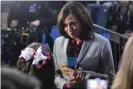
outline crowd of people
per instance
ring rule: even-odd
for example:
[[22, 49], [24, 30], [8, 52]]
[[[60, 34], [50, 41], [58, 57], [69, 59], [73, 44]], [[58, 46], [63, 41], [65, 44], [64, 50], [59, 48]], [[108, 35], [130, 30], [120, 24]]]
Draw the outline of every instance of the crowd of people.
[[[61, 35], [61, 36], [56, 39], [50, 48], [50, 49], [40, 42], [33, 42], [28, 45], [23, 49], [21, 49], [15, 68], [10, 68], [6, 65], [2, 65], [1, 72], [2, 76], [2, 80], [1, 89], [8, 89], [10, 88], [15, 89], [27, 88], [25, 89], [86, 89], [86, 81], [92, 76], [100, 76], [108, 79], [108, 85], [109, 89], [133, 89], [133, 59], [132, 55], [133, 49], [132, 44], [133, 46], [133, 37], [130, 33], [130, 37], [127, 42], [124, 49], [119, 69], [117, 73], [115, 73], [115, 70], [113, 56], [110, 41], [104, 37], [96, 33], [95, 33], [92, 19], [91, 18], [90, 13], [85, 6], [78, 2], [70, 2], [66, 3], [63, 2], [61, 8], [60, 6], [58, 11], [54, 11], [58, 13], [58, 18], [54, 17], [54, 13], [49, 12], [48, 15], [43, 17], [44, 6], [46, 10], [48, 10], [46, 4], [41, 2], [39, 4], [34, 2], [30, 3], [28, 1], [27, 7], [22, 8], [24, 9], [28, 8], [30, 15], [34, 13], [33, 17], [34, 19], [27, 20], [20, 18], [24, 16], [24, 17], [30, 18], [24, 15], [18, 15], [21, 17], [18, 17], [11, 12], [8, 19], [9, 27], [13, 29], [15, 28], [19, 29], [27, 25], [22, 24], [27, 24], [32, 27], [37, 26], [38, 29], [45, 25], [50, 29], [52, 25], [56, 25]], [[120, 7], [118, 8], [118, 12], [114, 12], [118, 15], [120, 11], [120, 20], [116, 19], [118, 23], [114, 23], [110, 20], [112, 23], [110, 28], [116, 31], [123, 31], [122, 34], [132, 29], [132, 24], [128, 24], [129, 30], [123, 27], [124, 31], [118, 28], [120, 25], [125, 26], [124, 23], [127, 23], [126, 15], [127, 15], [131, 18], [128, 21], [132, 23], [132, 3], [127, 2], [126, 5], [121, 2], [120, 3]], [[24, 1], [16, 4], [17, 8], [15, 6], [12, 10], [20, 8], [24, 5]], [[38, 17], [34, 18], [34, 15], [41, 13], [42, 17]], [[123, 6], [127, 7], [125, 11], [121, 10], [122, 6]], [[17, 14], [20, 14], [20, 11], [17, 10]], [[49, 16], [50, 13], [53, 16]], [[39, 10], [36, 9], [41, 9]], [[21, 10], [24, 11], [26, 10]], [[124, 18], [125, 15], [125, 20]]]
[[105, 27], [111, 30], [119, 33], [128, 35], [129, 36], [132, 34], [133, 30], [133, 24], [132, 26], [133, 22], [133, 2], [131, 1], [120, 1], [119, 4], [113, 5], [113, 6], [109, 8], [109, 16]]

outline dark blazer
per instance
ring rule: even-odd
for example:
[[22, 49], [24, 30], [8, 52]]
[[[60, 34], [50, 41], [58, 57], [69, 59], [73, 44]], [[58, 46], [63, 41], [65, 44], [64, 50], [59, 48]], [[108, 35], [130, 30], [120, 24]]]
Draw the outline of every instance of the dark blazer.
[[[113, 59], [111, 47], [109, 40], [100, 35], [96, 33], [94, 34], [94, 38], [91, 42], [91, 40], [84, 41], [83, 45], [82, 46], [81, 50], [77, 59], [77, 63], [79, 63], [79, 69], [85, 71], [87, 75], [86, 74], [86, 79], [91, 75], [96, 75], [100, 73], [101, 75], [108, 76], [114, 76], [115, 72], [114, 68], [114, 64]], [[56, 70], [55, 83], [57, 87], [57, 88], [62, 89], [65, 82], [67, 81], [68, 77], [69, 76], [64, 75], [61, 71], [61, 73], [56, 72], [61, 69], [62, 64], [64, 64], [68, 65], [67, 62], [67, 54], [66, 56], [67, 47], [69, 39], [63, 37], [63, 36], [61, 37], [60, 37], [55, 40], [54, 47], [53, 51], [55, 64]], [[83, 89], [83, 84], [82, 84], [77, 87], [81, 86], [81, 89]], [[81, 62], [79, 61], [82, 60]], [[62, 77], [61, 75], [62, 73]]]

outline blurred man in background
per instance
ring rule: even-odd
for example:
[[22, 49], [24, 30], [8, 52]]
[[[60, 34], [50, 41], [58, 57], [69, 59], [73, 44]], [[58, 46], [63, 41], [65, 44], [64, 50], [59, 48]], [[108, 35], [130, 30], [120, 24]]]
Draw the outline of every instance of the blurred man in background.
[[131, 32], [133, 32], [133, 18], [132, 20], [133, 16], [133, 2], [131, 1], [120, 1], [118, 5], [113, 5], [115, 6], [110, 7], [110, 15], [107, 22], [106, 27], [107, 28], [112, 30], [113, 31], [118, 32], [122, 34], [126, 34], [130, 35]]

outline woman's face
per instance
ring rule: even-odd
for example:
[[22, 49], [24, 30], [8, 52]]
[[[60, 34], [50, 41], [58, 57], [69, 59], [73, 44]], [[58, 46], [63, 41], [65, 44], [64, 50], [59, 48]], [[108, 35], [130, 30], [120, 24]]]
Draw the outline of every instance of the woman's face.
[[71, 14], [69, 14], [66, 18], [64, 22], [64, 29], [67, 34], [73, 39], [79, 39], [79, 38], [81, 31], [81, 26], [79, 25], [81, 25], [79, 21], [80, 20], [77, 20], [75, 16]]

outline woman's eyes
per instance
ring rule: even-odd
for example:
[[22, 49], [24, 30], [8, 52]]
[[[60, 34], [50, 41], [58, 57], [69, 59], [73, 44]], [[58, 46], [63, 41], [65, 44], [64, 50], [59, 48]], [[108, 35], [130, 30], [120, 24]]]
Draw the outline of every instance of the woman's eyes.
[[76, 26], [76, 24], [77, 23], [73, 22], [69, 24], [72, 26]]
[[[70, 26], [76, 26], [76, 23], [72, 22], [71, 24], [70, 22]], [[69, 25], [64, 24], [64, 27], [67, 27]]]

